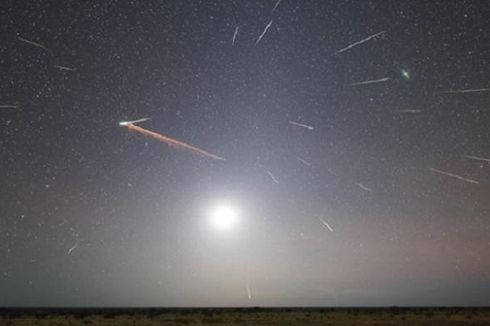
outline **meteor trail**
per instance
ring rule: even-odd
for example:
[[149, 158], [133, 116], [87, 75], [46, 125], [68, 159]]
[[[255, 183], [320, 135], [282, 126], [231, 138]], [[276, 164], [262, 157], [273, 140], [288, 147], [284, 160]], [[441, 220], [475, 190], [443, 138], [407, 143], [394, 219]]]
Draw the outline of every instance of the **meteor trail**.
[[39, 43], [22, 38], [23, 37], [17, 37], [18, 40], [31, 45], [42, 49], [46, 51], [49, 51], [45, 46]]
[[56, 64], [52, 66], [60, 70], [64, 71], [68, 71], [72, 72], [76, 70], [74, 69], [69, 67], [58, 65], [57, 66]]
[[280, 184], [279, 183], [278, 181], [270, 171], [267, 171], [268, 174], [271, 178], [276, 184]]
[[236, 38], [239, 30], [239, 26], [237, 26], [234, 31], [234, 33], [232, 39], [232, 45], [236, 44], [235, 43]]
[[280, 4], [282, 0], [278, 0], [274, 6], [272, 10], [274, 12]]
[[460, 180], [470, 183], [477, 184], [479, 184], [479, 182], [468, 178], [462, 177], [462, 176], [447, 172], [443, 171], [430, 167], [429, 170], [436, 173], [447, 176], [459, 179]]
[[292, 121], [289, 121], [289, 124], [297, 126], [308, 129], [309, 130], [314, 130], [314, 127], [304, 124]]
[[125, 121], [119, 122], [119, 125], [122, 126], [127, 126], [131, 124], [135, 124], [150, 120], [150, 118], [143, 118], [139, 119], [131, 121]]
[[121, 126], [125, 126], [131, 131], [135, 131], [147, 136], [151, 137], [157, 140], [164, 142], [170, 146], [180, 150], [187, 151], [202, 156], [208, 157], [217, 160], [226, 160], [226, 159], [210, 153], [186, 143], [177, 140], [164, 135], [143, 128], [134, 124], [145, 121], [149, 120], [147, 118], [130, 121], [123, 121], [118, 124]]
[[383, 78], [374, 80], [370, 80], [358, 82], [352, 83], [352, 86], [366, 85], [369, 84], [385, 82], [391, 79], [388, 77]]
[[338, 54], [346, 51], [354, 47], [362, 44], [370, 40], [378, 37], [386, 32], [387, 31], [383, 31], [378, 33], [377, 33], [359, 41], [349, 45], [348, 46], [337, 51], [336, 54]]
[[371, 189], [364, 185], [360, 183], [356, 183], [356, 185], [357, 185], [363, 190], [368, 192], [372, 192], [372, 189]]
[[457, 94], [468, 93], [485, 92], [489, 92], [490, 90], [490, 88], [483, 88], [479, 89], [471, 89], [457, 90], [453, 90], [438, 92], [441, 94]]
[[261, 35], [258, 38], [255, 43], [256, 46], [261, 40], [263, 38], [267, 31], [271, 26], [273, 21], [271, 20], [266, 26], [263, 31]]
[[252, 294], [249, 286], [247, 286], [247, 291], [248, 299], [251, 300], [252, 298]]
[[327, 227], [329, 230], [329, 231], [333, 232], [333, 229], [323, 218], [319, 217], [319, 219], [323, 225]]
[[406, 109], [402, 110], [397, 110], [397, 112], [402, 113], [419, 113], [423, 112], [421, 110], [409, 109]]
[[469, 159], [481, 161], [488, 162], [490, 163], [490, 158], [485, 158], [476, 156], [466, 155], [464, 157]]
[[67, 255], [69, 255], [79, 246], [76, 244], [70, 248], [67, 253]]
[[296, 158], [302, 163], [307, 166], [311, 166], [311, 163], [310, 163], [299, 157]]
[[0, 107], [0, 109], [14, 109], [18, 107], [17, 105], [9, 104], [1, 104]]

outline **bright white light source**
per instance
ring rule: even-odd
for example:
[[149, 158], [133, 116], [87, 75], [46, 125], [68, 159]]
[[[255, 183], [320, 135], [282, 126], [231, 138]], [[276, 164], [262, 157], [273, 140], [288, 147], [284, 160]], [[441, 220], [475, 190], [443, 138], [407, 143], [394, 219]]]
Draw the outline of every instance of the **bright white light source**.
[[229, 230], [233, 228], [237, 224], [238, 220], [238, 214], [235, 208], [231, 206], [225, 205], [216, 206], [210, 213], [211, 222], [216, 229], [221, 230]]

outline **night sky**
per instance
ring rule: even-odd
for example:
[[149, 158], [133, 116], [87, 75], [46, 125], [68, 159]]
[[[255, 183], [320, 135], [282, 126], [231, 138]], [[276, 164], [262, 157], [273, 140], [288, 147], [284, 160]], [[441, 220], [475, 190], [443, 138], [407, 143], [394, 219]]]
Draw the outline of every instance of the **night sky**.
[[[271, 306], [490, 305], [490, 5], [488, 1], [373, 1], [254, 0], [164, 1], [3, 1], [0, 5], [0, 306]], [[118, 123], [150, 117], [137, 125], [227, 159], [219, 160], [145, 136]]]

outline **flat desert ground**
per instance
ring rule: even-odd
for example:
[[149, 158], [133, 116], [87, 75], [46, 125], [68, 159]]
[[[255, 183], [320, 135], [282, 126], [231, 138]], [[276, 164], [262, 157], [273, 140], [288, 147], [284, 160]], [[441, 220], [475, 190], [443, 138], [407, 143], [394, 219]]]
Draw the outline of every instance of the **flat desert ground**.
[[490, 325], [490, 308], [408, 308], [393, 307], [389, 308], [133, 308], [100, 308], [59, 308], [0, 308], [0, 326], [33, 325], [60, 326], [115, 325], [131, 326], [138, 325], [146, 326], [157, 325]]

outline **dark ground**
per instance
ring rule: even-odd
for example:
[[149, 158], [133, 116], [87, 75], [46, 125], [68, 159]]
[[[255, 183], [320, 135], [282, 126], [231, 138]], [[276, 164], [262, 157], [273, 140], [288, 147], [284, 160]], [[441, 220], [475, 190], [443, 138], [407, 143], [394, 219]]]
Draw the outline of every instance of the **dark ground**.
[[0, 326], [25, 325], [129, 325], [265, 325], [412, 325], [490, 325], [490, 308], [474, 308], [446, 307], [442, 308], [414, 307], [408, 308], [393, 307], [389, 308], [0, 308]]

